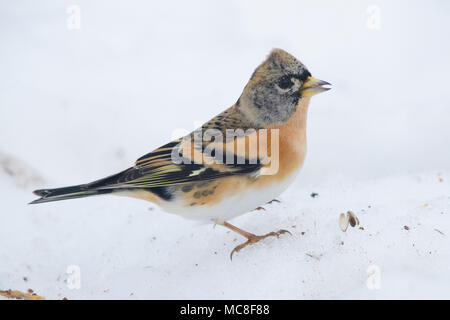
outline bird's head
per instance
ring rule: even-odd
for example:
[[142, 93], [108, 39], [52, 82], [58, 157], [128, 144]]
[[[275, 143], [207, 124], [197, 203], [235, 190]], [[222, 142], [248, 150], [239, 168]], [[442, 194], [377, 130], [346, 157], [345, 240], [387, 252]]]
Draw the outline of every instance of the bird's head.
[[285, 51], [280, 49], [274, 49], [269, 55], [264, 62], [257, 67], [238, 101], [239, 108], [250, 117], [261, 125], [267, 125], [281, 123], [287, 121], [296, 109], [300, 99], [307, 98], [330, 89], [323, 86], [331, 84], [324, 81], [313, 78], [307, 68], [296, 58]]

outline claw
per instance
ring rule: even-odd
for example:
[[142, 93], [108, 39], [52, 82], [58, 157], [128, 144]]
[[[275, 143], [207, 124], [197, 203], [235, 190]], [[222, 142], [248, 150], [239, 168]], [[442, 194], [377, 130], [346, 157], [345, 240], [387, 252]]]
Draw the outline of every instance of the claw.
[[248, 245], [250, 245], [250, 240], [247, 241], [237, 246], [231, 251], [230, 255], [230, 259], [232, 262], [233, 255], [235, 252], [239, 252], [242, 249]]
[[280, 232], [280, 234], [285, 234], [286, 233], [290, 235], [291, 237], [292, 235], [292, 233], [290, 231], [286, 230], [280, 230], [277, 232]]
[[271, 232], [267, 234], [262, 236], [258, 236], [253, 234], [250, 234], [247, 241], [237, 246], [231, 251], [230, 256], [230, 260], [232, 260], [234, 252], [239, 252], [239, 251], [249, 245], [255, 244], [256, 243], [268, 237], [272, 236], [276, 236], [278, 239], [280, 235], [281, 235], [286, 233], [292, 236], [291, 232], [287, 230], [280, 230], [276, 232]]

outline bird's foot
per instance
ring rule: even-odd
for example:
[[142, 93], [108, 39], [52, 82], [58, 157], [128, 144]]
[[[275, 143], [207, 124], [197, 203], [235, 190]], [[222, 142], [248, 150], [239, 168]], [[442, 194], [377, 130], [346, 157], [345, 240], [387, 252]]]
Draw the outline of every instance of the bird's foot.
[[260, 236], [249, 233], [246, 236], [248, 240], [245, 242], [235, 247], [230, 254], [230, 258], [232, 261], [233, 253], [238, 252], [244, 248], [248, 246], [256, 243], [268, 237], [276, 236], [278, 239], [280, 235], [281, 235], [286, 233], [290, 235], [292, 235], [289, 231], [285, 230], [280, 230], [275, 232], [271, 232], [265, 235]]

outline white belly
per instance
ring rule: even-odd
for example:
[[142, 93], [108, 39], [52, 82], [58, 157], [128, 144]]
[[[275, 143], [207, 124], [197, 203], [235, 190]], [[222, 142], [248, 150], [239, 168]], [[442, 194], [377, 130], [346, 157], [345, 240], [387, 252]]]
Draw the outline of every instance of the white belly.
[[172, 202], [164, 202], [161, 206], [163, 210], [172, 213], [178, 214], [188, 219], [208, 221], [226, 221], [243, 214], [249, 212], [279, 196], [292, 182], [295, 178], [296, 174], [292, 174], [288, 179], [286, 179], [281, 183], [262, 188], [252, 188], [224, 198], [221, 202], [211, 205], [205, 205], [190, 207], [176, 201]]

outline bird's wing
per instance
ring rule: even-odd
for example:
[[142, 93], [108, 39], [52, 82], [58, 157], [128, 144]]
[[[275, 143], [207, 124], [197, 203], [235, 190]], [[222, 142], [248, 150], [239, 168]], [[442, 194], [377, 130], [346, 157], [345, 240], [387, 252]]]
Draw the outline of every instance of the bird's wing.
[[[193, 132], [187, 136], [171, 142], [143, 156], [136, 161], [135, 166], [116, 175], [91, 183], [89, 187], [98, 189], [135, 188], [149, 188], [174, 185], [198, 181], [211, 180], [232, 175], [253, 174], [257, 176], [262, 166], [261, 162], [257, 155], [252, 157], [247, 154], [232, 153], [232, 161], [226, 158], [226, 146], [227, 142], [223, 141], [223, 154], [204, 153], [206, 148], [211, 148], [211, 142], [202, 142], [195, 144], [194, 139], [195, 135], [203, 132], [208, 129], [216, 129], [223, 133], [230, 127], [243, 127], [232, 107], [203, 125], [200, 129]], [[238, 144], [241, 139], [245, 141], [246, 137], [235, 137], [232, 141], [233, 146]], [[174, 160], [174, 155], [178, 157], [178, 162]]]
[[[190, 182], [210, 180], [233, 175], [252, 174], [257, 175], [262, 163], [257, 159], [237, 159], [240, 157], [234, 156], [233, 163], [229, 164], [225, 164], [225, 155], [223, 155], [223, 163], [206, 163], [204, 156], [201, 162], [196, 162], [190, 157], [183, 154], [182, 159], [183, 163], [177, 163], [172, 160], [174, 152], [178, 152], [181, 140], [177, 140], [167, 144], [140, 158], [136, 162], [135, 166], [128, 169], [118, 174], [92, 183], [87, 187], [97, 189], [148, 188], [176, 185]], [[198, 150], [192, 152], [199, 154]]]
[[187, 156], [184, 152], [182, 158], [183, 163], [174, 163], [172, 158], [174, 149], [178, 147], [180, 142], [175, 142], [164, 146], [138, 159], [136, 163], [136, 168], [143, 174], [139, 177], [135, 177], [126, 183], [129, 186], [141, 188], [147, 188], [180, 184], [190, 182], [210, 180], [216, 179], [222, 177], [239, 174], [247, 174], [256, 172], [260, 169], [261, 165], [258, 161], [251, 161], [257, 163], [251, 163], [247, 159], [246, 163], [220, 164], [213, 162], [208, 164], [203, 157], [201, 162], [195, 162], [191, 156]]

